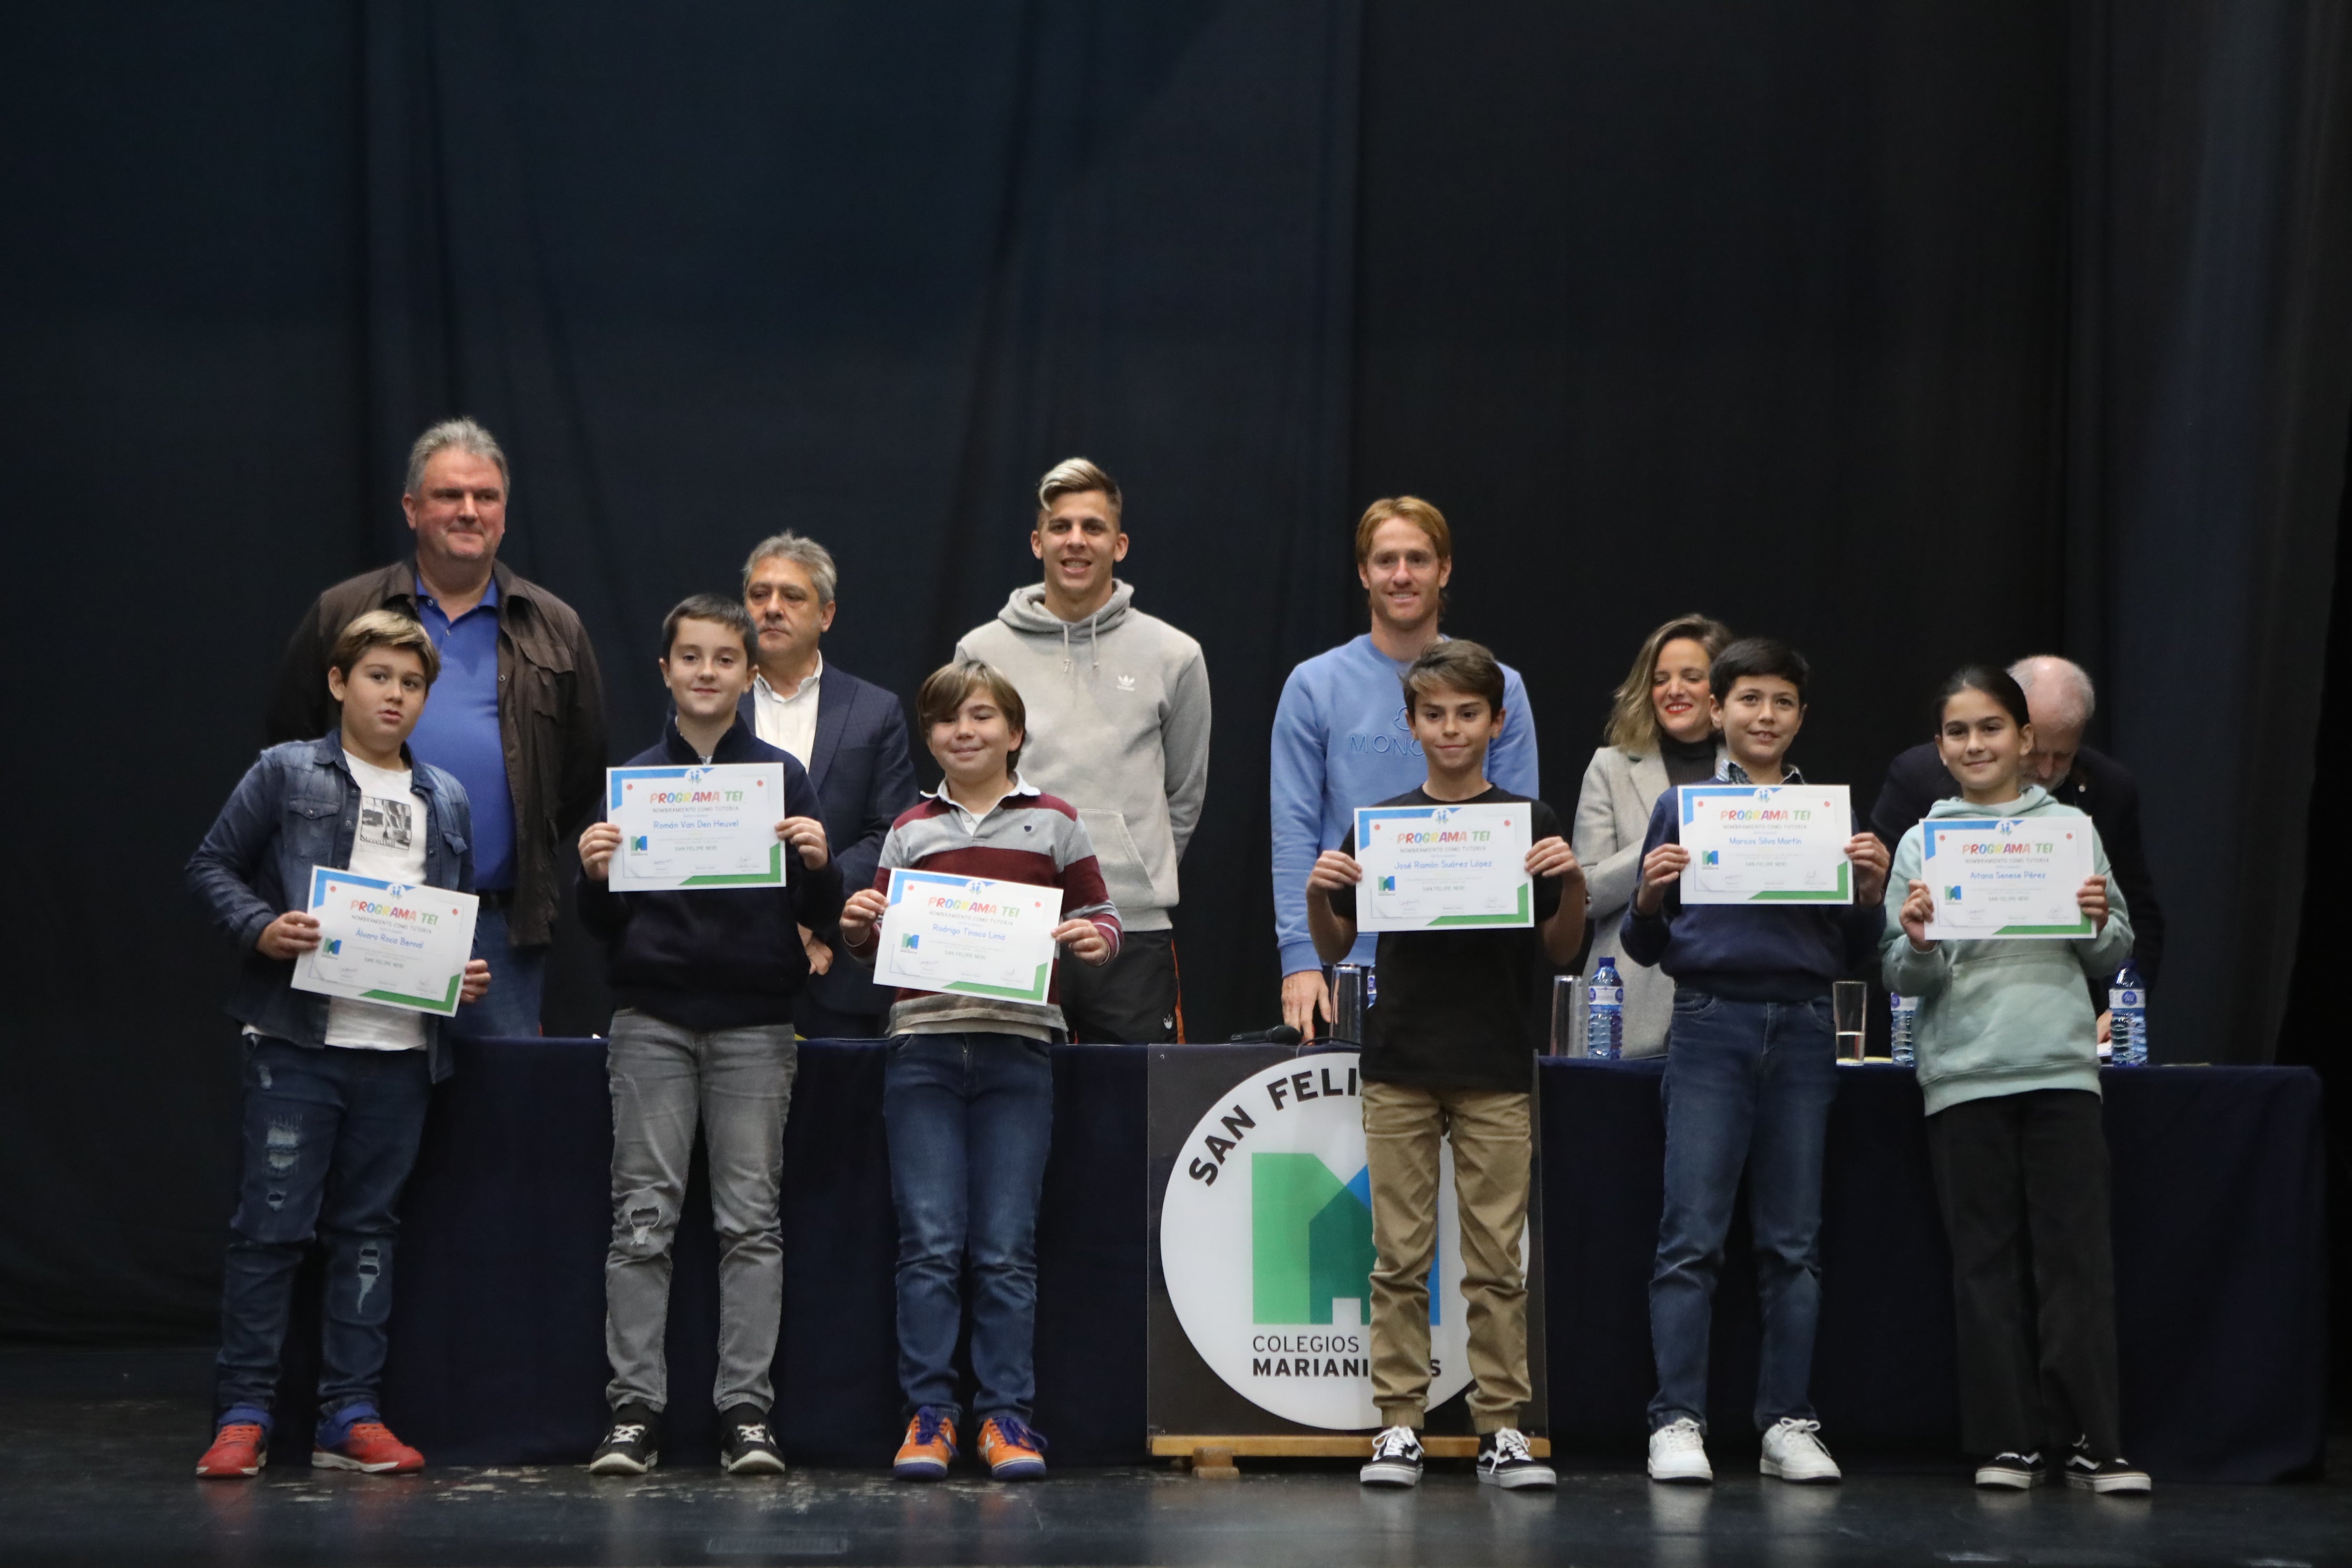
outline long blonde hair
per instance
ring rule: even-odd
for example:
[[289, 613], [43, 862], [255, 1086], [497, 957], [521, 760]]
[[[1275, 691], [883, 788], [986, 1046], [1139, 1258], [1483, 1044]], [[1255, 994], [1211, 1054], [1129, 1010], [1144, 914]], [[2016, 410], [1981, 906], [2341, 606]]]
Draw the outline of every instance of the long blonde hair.
[[1695, 611], [1671, 619], [1654, 629], [1644, 641], [1626, 678], [1616, 690], [1612, 711], [1604, 731], [1604, 743], [1645, 755], [1659, 747], [1659, 731], [1651, 695], [1656, 665], [1664, 645], [1683, 637], [1701, 643], [1711, 661], [1733, 639], [1730, 627]]

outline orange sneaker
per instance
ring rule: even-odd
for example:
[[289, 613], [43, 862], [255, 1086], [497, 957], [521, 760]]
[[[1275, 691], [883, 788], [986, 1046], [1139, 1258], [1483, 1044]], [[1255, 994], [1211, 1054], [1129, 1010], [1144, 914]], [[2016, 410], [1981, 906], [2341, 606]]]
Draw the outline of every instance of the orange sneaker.
[[906, 1436], [896, 1456], [893, 1468], [896, 1479], [910, 1480], [934, 1480], [943, 1479], [958, 1452], [954, 1421], [929, 1405], [920, 1407], [908, 1424]]
[[937, 1480], [944, 1478], [958, 1451], [953, 1420], [929, 1405], [920, 1407], [908, 1424], [906, 1436], [896, 1456], [893, 1468], [897, 1479], [910, 1480]]
[[1017, 1416], [991, 1417], [982, 1423], [978, 1449], [995, 1479], [1014, 1480], [1042, 1479], [1046, 1469], [1042, 1452], [1047, 1443]]
[[341, 1443], [331, 1444], [325, 1440], [331, 1434], [323, 1428], [310, 1458], [313, 1468], [359, 1471], [372, 1474], [407, 1473], [421, 1469], [425, 1462], [420, 1452], [400, 1442], [371, 1410], [365, 1417], [351, 1422]]
[[220, 1426], [210, 1447], [200, 1459], [195, 1470], [199, 1477], [212, 1479], [239, 1479], [255, 1477], [267, 1464], [268, 1434], [259, 1423], [234, 1422]]

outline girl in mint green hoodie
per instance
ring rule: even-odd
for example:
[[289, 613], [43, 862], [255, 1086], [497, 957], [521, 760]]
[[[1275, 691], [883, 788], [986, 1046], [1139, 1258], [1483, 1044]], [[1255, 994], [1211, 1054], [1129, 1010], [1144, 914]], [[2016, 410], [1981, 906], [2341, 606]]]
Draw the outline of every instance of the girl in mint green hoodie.
[[1920, 999], [1916, 1041], [1935, 1186], [1952, 1250], [1964, 1447], [1985, 1459], [1975, 1474], [1979, 1487], [2026, 1489], [2046, 1479], [2043, 1453], [2066, 1452], [2060, 1468], [2069, 1485], [2099, 1492], [2147, 1493], [2149, 1478], [2120, 1458], [2108, 1165], [2100, 1110], [2096, 1023], [2084, 979], [2113, 972], [2132, 949], [2130, 921], [2089, 817], [2023, 781], [2033, 736], [2024, 693], [2005, 671], [1971, 665], [1951, 677], [1941, 697], [1937, 739], [1941, 759], [1961, 792], [1933, 805], [1928, 818], [2065, 819], [2091, 837], [2094, 871], [2075, 895], [2093, 934], [2073, 939], [1927, 940], [1935, 894], [1922, 877], [1923, 827], [1914, 825], [1897, 846], [1889, 879], [1882, 969], [1889, 990]]

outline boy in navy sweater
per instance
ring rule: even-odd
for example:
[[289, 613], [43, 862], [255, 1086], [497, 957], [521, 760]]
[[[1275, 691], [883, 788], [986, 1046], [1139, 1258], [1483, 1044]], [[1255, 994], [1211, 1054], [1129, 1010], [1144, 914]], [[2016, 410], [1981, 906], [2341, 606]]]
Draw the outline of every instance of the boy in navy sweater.
[[[1659, 1388], [1650, 1408], [1649, 1474], [1654, 1481], [1712, 1481], [1704, 1445], [1711, 1304], [1742, 1168], [1747, 1167], [1762, 1315], [1762, 1345], [1754, 1419], [1763, 1436], [1762, 1474], [1792, 1481], [1836, 1482], [1841, 1473], [1821, 1441], [1808, 1393], [1819, 1304], [1819, 1229], [1822, 1153], [1835, 1072], [1831, 985], [1874, 955], [1885, 919], [1881, 903], [1890, 856], [1872, 835], [1857, 832], [1845, 846], [1856, 884], [1852, 906], [1682, 905], [1676, 889], [1690, 856], [1680, 845], [1676, 790], [1659, 799], [1646, 834], [1641, 883], [1622, 927], [1625, 954], [1672, 975], [1676, 990], [1662, 1094], [1666, 1123], [1664, 1215], [1649, 1296]], [[1809, 665], [1796, 650], [1772, 638], [1748, 638], [1728, 646], [1710, 668], [1710, 703], [1729, 756], [1717, 777], [1739, 784], [1801, 784], [1804, 779], [1783, 761], [1803, 721]]]
[[800, 929], [829, 926], [842, 909], [840, 873], [830, 858], [815, 794], [798, 761], [759, 740], [736, 714], [755, 665], [756, 632], [740, 601], [705, 594], [684, 600], [665, 621], [660, 667], [677, 709], [659, 743], [627, 766], [782, 763], [787, 812], [774, 831], [798, 856], [785, 887], [616, 893], [607, 885], [621, 831], [610, 822], [591, 826], [580, 841], [583, 921], [606, 942], [608, 976], [619, 1005], [609, 1032], [608, 1062], [614, 1117], [614, 1227], [605, 1269], [612, 1425], [589, 1466], [596, 1475], [641, 1475], [656, 1464], [667, 1395], [665, 1344], [672, 1247], [698, 1120], [707, 1143], [714, 1224], [720, 1244], [720, 1341], [715, 1402], [720, 1416], [724, 1468], [733, 1474], [781, 1474], [785, 1467], [766, 1423], [774, 1398], [770, 1375], [781, 1316], [780, 1183], [782, 1133], [797, 1060], [793, 1005], [809, 973]]

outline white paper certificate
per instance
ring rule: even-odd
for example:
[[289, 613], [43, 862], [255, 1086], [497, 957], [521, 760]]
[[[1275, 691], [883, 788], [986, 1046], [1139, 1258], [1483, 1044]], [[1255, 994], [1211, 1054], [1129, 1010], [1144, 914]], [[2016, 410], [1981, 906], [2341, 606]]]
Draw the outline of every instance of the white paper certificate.
[[2092, 826], [2086, 818], [2000, 819], [1948, 817], [1924, 820], [1921, 880], [1929, 885], [1935, 911], [1926, 929], [1927, 939], [2088, 938], [2095, 931], [2076, 902], [2078, 889], [2092, 874]]
[[1356, 857], [1364, 875], [1357, 889], [1357, 923], [1360, 931], [1380, 931], [1474, 927], [1531, 927], [1533, 922], [1532, 882], [1525, 868], [1531, 843], [1531, 805], [1521, 803], [1362, 807], [1355, 811]]
[[345, 871], [313, 867], [308, 911], [320, 920], [320, 945], [297, 959], [292, 984], [297, 989], [446, 1016], [457, 1012], [464, 969], [470, 957], [478, 904], [476, 895], [423, 886], [394, 883]]
[[610, 885], [615, 891], [784, 886], [788, 858], [774, 828], [785, 815], [783, 766], [779, 763], [608, 769], [608, 819], [621, 829], [622, 842], [610, 865]]
[[1046, 1001], [1055, 956], [1053, 931], [1060, 922], [1062, 889], [1025, 884], [897, 868], [891, 871], [876, 963], [876, 983], [923, 991], [959, 993], [1038, 1003]]
[[1765, 902], [1852, 903], [1853, 880], [1844, 847], [1854, 833], [1847, 786], [1730, 784], [1717, 783], [1679, 788], [1679, 837], [1690, 858], [1680, 879], [1680, 898], [1685, 905]]

